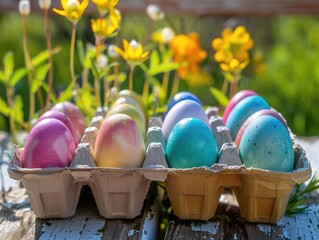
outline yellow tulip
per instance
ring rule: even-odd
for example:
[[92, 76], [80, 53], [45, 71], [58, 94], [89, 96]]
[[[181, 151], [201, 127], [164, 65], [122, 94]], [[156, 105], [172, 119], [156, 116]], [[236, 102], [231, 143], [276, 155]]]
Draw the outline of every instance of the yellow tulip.
[[76, 22], [80, 19], [83, 14], [89, 3], [89, 0], [83, 0], [81, 3], [77, 0], [61, 0], [61, 3], [63, 10], [61, 10], [54, 8], [53, 11], [62, 16], [64, 16], [69, 20], [72, 22]]
[[149, 53], [148, 51], [144, 51], [143, 47], [141, 44], [134, 40], [131, 40], [131, 42], [128, 42], [128, 41], [124, 39], [123, 42], [123, 50], [117, 47], [115, 47], [115, 51], [125, 59], [131, 67], [139, 64], [147, 59], [149, 55]]
[[238, 26], [234, 31], [230, 28], [226, 28], [222, 33], [222, 38], [217, 38], [212, 41], [212, 48], [216, 51], [214, 55], [215, 61], [219, 62], [222, 70], [226, 72], [237, 73], [244, 69], [249, 63], [249, 55], [248, 51], [252, 48], [254, 43], [249, 34], [243, 26]]
[[101, 13], [104, 14], [110, 9], [114, 9], [117, 4], [119, 0], [92, 0], [92, 1], [98, 8]]
[[91, 19], [91, 26], [92, 30], [96, 37], [107, 38], [107, 37], [111, 37], [116, 35], [120, 25], [119, 25], [118, 21], [114, 26], [110, 19], [106, 19], [104, 18], [102, 19]]

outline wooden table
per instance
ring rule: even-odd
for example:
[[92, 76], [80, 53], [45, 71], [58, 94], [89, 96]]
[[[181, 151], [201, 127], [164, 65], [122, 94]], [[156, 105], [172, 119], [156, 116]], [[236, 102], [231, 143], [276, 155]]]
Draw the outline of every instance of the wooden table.
[[[0, 239], [169, 239], [290, 239], [319, 239], [319, 207], [316, 205], [319, 201], [318, 193], [314, 193], [311, 197], [311, 206], [308, 212], [291, 217], [285, 217], [276, 224], [260, 224], [247, 222], [240, 217], [240, 211], [233, 196], [226, 192], [221, 199], [214, 218], [208, 221], [181, 221], [171, 213], [168, 226], [164, 232], [159, 230], [161, 214], [158, 199], [150, 194], [146, 201], [141, 215], [133, 220], [106, 220], [99, 215], [93, 196], [89, 188], [83, 188], [75, 216], [67, 219], [56, 219], [42, 220], [37, 218], [32, 210], [26, 191], [18, 182], [3, 192], [0, 198]], [[306, 150], [314, 172], [319, 168], [319, 138], [299, 138], [300, 143]], [[4, 149], [12, 148], [8, 135], [1, 132], [0, 137], [0, 157], [5, 159]], [[7, 160], [2, 165], [2, 172], [7, 169]]]

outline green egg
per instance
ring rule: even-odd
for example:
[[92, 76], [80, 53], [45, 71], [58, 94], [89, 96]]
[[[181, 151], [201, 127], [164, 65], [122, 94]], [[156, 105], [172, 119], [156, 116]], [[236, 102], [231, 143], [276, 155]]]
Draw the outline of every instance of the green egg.
[[210, 167], [217, 162], [218, 158], [218, 150], [217, 146], [216, 141], [211, 131], [204, 122], [196, 118], [185, 118], [177, 123], [172, 130], [167, 142], [166, 149], [166, 156], [169, 168], [188, 168], [199, 167], [203, 166]]

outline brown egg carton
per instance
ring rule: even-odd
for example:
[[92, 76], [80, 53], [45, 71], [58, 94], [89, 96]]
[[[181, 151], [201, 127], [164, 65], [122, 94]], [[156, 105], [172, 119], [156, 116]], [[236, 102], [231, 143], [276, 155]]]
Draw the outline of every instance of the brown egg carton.
[[289, 198], [289, 196], [295, 184], [304, 182], [311, 177], [311, 168], [304, 149], [293, 140], [294, 144], [295, 162], [294, 170], [288, 173], [271, 171], [253, 168], [246, 168], [241, 161], [238, 148], [229, 135], [229, 130], [223, 126], [222, 118], [217, 116], [218, 112], [215, 108], [208, 108], [206, 111], [212, 131], [216, 139], [219, 151], [219, 162], [210, 167], [200, 167], [188, 169], [178, 169], [168, 168], [165, 156], [165, 146], [163, 146], [164, 136], [158, 132], [161, 128], [161, 121], [157, 118], [151, 118], [149, 122], [153, 122], [155, 126], [148, 129], [148, 137], [151, 141], [147, 140], [148, 144], [143, 172], [151, 180], [164, 182], [172, 207], [174, 214], [181, 219], [198, 220], [208, 220], [214, 216], [219, 200], [225, 188], [230, 188], [236, 196], [242, 217], [251, 222], [275, 223], [283, 217]]
[[120, 218], [131, 219], [139, 215], [141, 212], [151, 181], [145, 177], [140, 168], [126, 169], [97, 167], [93, 157], [93, 151], [98, 130], [99, 129], [106, 114], [107, 109], [100, 109], [92, 120], [89, 127], [85, 131], [80, 144], [78, 146], [70, 167], [62, 168], [28, 169], [21, 166], [20, 160], [23, 156], [23, 151], [17, 148], [8, 169], [10, 177], [17, 180], [21, 180], [29, 196], [32, 207], [37, 217], [45, 219], [48, 218], [65, 218], [73, 216], [76, 210], [81, 190], [84, 185], [88, 185], [91, 189], [97, 205], [100, 215], [106, 218]]

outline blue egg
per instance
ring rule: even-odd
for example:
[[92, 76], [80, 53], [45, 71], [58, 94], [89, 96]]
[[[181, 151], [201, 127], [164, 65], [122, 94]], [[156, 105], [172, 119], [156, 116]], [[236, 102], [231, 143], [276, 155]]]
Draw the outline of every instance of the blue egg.
[[287, 129], [277, 118], [269, 115], [262, 115], [251, 121], [242, 137], [239, 148], [240, 156], [246, 167], [251, 167], [274, 171], [285, 172], [292, 172], [294, 165], [294, 155], [293, 144]]
[[227, 119], [225, 126], [229, 128], [230, 134], [233, 140], [235, 140], [238, 132], [243, 124], [251, 115], [260, 110], [266, 109], [270, 109], [270, 107], [266, 101], [265, 99], [260, 96], [256, 95], [257, 96], [250, 96], [245, 98], [238, 103], [233, 109], [230, 113]]
[[183, 100], [192, 100], [202, 105], [201, 101], [199, 100], [197, 96], [192, 93], [186, 91], [182, 91], [175, 94], [171, 100], [169, 101], [166, 113], [170, 111], [171, 108], [177, 103]]
[[175, 104], [165, 117], [163, 122], [162, 129], [166, 142], [174, 126], [181, 120], [185, 118], [197, 118], [201, 120], [210, 128], [209, 121], [208, 123], [208, 118], [202, 106], [198, 103], [192, 100], [184, 100]]
[[217, 146], [216, 141], [211, 131], [204, 122], [196, 118], [185, 118], [177, 123], [174, 128], [173, 128], [166, 145], [166, 156], [169, 168], [187, 168], [198, 167], [203, 166], [210, 167], [217, 162], [218, 158], [218, 150]]

